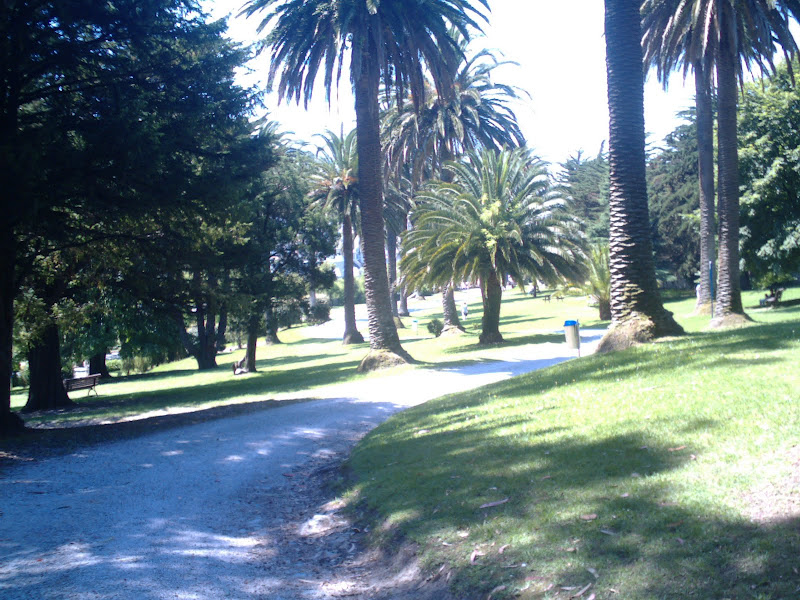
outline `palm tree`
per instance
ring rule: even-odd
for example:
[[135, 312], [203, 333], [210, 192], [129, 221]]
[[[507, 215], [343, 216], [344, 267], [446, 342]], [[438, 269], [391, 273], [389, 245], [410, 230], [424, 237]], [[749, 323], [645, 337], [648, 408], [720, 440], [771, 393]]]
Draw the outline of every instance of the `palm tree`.
[[[800, 4], [795, 0], [645, 0], [643, 7], [644, 22], [648, 32], [645, 42], [651, 62], [656, 64], [663, 77], [676, 66], [694, 67], [698, 91], [698, 130], [701, 126], [701, 118], [710, 120], [710, 101], [706, 96], [710, 87], [710, 73], [715, 69], [718, 92], [718, 118], [719, 264], [716, 314], [713, 327], [746, 320], [742, 306], [739, 279], [739, 206], [737, 114], [737, 82], [743, 82], [745, 71], [752, 73], [756, 66], [762, 72], [775, 70], [772, 60], [777, 42], [787, 55], [795, 55], [798, 49], [789, 27], [790, 17], [800, 17]], [[705, 145], [710, 146], [710, 125], [705, 124]], [[705, 171], [710, 169], [707, 157]], [[700, 261], [703, 267], [709, 263]]]
[[249, 0], [242, 11], [247, 17], [267, 9], [272, 9], [260, 23], [259, 30], [273, 24], [267, 41], [273, 51], [269, 82], [281, 71], [278, 93], [281, 98], [309, 101], [321, 67], [328, 97], [348, 58], [355, 99], [358, 148], [358, 170], [361, 229], [371, 350], [379, 356], [367, 356], [359, 369], [412, 360], [401, 346], [391, 310], [384, 244], [379, 99], [381, 80], [387, 90], [395, 90], [399, 99], [409, 90], [417, 106], [422, 105], [425, 96], [423, 66], [427, 68], [439, 94], [446, 97], [452, 88], [452, 76], [446, 66], [454, 61], [459, 49], [450, 32], [452, 26], [466, 37], [480, 28], [476, 19], [485, 19], [477, 4], [488, 10], [487, 0]]
[[404, 238], [405, 255], [401, 262], [404, 277], [410, 285], [443, 284], [455, 280], [478, 283], [482, 292], [483, 312], [480, 344], [503, 342], [499, 329], [502, 282], [510, 277], [519, 282], [528, 275], [549, 283], [581, 277], [584, 259], [583, 240], [579, 225], [567, 212], [565, 201], [552, 192], [545, 163], [533, 157], [526, 148], [498, 152], [490, 149], [467, 153], [466, 160], [443, 165], [452, 175], [452, 183], [434, 182], [415, 198], [419, 204], [414, 214], [415, 226]]
[[[461, 155], [466, 151], [487, 148], [499, 150], [505, 146], [522, 146], [525, 141], [512, 110], [508, 106], [508, 102], [520, 96], [516, 87], [496, 83], [492, 79], [492, 72], [499, 66], [512, 63], [498, 60], [491, 51], [483, 50], [468, 57], [468, 41], [454, 32], [454, 38], [458, 39], [462, 53], [450, 67], [454, 74], [454, 91], [448, 98], [432, 98], [421, 111], [415, 111], [408, 101], [403, 105], [393, 105], [384, 115], [384, 144], [388, 169], [392, 173], [402, 167], [410, 170], [416, 183], [438, 176], [446, 182], [450, 174], [440, 168], [444, 163]], [[444, 331], [462, 330], [454, 298], [454, 282], [446, 282], [442, 288]]]
[[641, 28], [638, 3], [622, 0], [605, 0], [605, 26], [609, 113], [610, 219], [609, 243], [610, 251], [612, 326], [599, 346], [606, 351], [650, 338], [681, 333], [682, 329], [663, 306], [657, 286], [649, 224], [645, 161], [644, 84], [642, 66]]
[[322, 205], [335, 211], [341, 221], [342, 252], [344, 261], [343, 275], [344, 285], [344, 306], [345, 328], [343, 336], [343, 344], [364, 343], [364, 338], [357, 328], [355, 313], [354, 248], [353, 223], [357, 221], [358, 209], [358, 182], [356, 174], [358, 169], [356, 142], [356, 129], [345, 135], [338, 135], [328, 130], [322, 137], [324, 144], [318, 155], [320, 170], [314, 181], [311, 196]]
[[655, 68], [658, 78], [666, 90], [671, 73], [682, 66], [685, 76], [690, 68], [694, 71], [698, 157], [699, 200], [700, 208], [700, 273], [696, 312], [700, 314], [711, 313], [713, 283], [711, 279], [715, 257], [715, 203], [713, 125], [713, 53], [703, 53], [704, 44], [698, 42], [701, 28], [693, 27], [685, 28], [675, 40], [671, 34], [675, 6], [669, 6], [660, 0], [644, 0], [642, 7], [644, 60], [645, 64]]

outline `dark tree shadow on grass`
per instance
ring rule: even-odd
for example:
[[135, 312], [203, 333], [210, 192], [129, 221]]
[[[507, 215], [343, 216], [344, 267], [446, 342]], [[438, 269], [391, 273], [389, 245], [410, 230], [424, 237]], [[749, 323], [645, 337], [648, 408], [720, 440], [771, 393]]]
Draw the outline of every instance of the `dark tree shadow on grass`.
[[[547, 598], [546, 591], [570, 587], [574, 592], [591, 583], [597, 598], [796, 598], [800, 592], [796, 558], [800, 549], [800, 518], [790, 518], [759, 524], [737, 516], [723, 517], [701, 505], [677, 504], [664, 475], [685, 466], [691, 459], [688, 452], [676, 452], [643, 430], [589, 442], [562, 436], [556, 444], [540, 440], [555, 430], [547, 427], [530, 433], [526, 442], [512, 441], [485, 426], [453, 432], [447, 428], [458, 421], [457, 413], [438, 430], [420, 429], [404, 439], [392, 436], [391, 449], [380, 449], [374, 438], [367, 438], [365, 455], [379, 461], [387, 450], [394, 459], [381, 479], [360, 482], [360, 493], [369, 503], [378, 502], [412, 539], [440, 540], [440, 556], [454, 567], [452, 579], [458, 598], [484, 598], [499, 585], [507, 586], [492, 598], [512, 598], [524, 587], [523, 598]], [[426, 490], [424, 494], [389, 494], [381, 482], [388, 476], [399, 489], [406, 485]], [[520, 532], [509, 540], [495, 538], [496, 521], [503, 529]], [[686, 425], [709, 430], [714, 424], [704, 421]], [[503, 499], [508, 502], [481, 510], [480, 506]], [[464, 531], [464, 538], [444, 532]], [[515, 424], [503, 423], [502, 430]]]

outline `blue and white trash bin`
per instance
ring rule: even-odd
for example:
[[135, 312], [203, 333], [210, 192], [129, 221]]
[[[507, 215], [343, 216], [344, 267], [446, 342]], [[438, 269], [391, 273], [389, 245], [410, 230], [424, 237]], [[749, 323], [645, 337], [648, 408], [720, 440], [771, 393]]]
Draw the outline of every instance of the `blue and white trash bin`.
[[576, 320], [568, 320], [564, 322], [564, 328], [566, 343], [568, 348], [577, 350], [580, 358], [580, 343], [579, 322]]

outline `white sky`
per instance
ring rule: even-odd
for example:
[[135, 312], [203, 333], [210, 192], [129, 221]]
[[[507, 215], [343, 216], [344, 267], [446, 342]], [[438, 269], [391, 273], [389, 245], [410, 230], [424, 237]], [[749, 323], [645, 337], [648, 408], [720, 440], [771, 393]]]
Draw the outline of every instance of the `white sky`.
[[[514, 85], [527, 91], [532, 97], [512, 105], [529, 146], [551, 163], [562, 162], [581, 148], [590, 156], [595, 155], [608, 135], [608, 121], [605, 62], [605, 42], [603, 37], [604, 3], [598, 0], [489, 0], [492, 10], [489, 23], [484, 29], [486, 37], [474, 43], [502, 53], [505, 59], [517, 62], [520, 66], [507, 66], [495, 71], [495, 81]], [[278, 106], [275, 96], [266, 97], [270, 118], [281, 123], [283, 130], [293, 132], [300, 139], [307, 141], [328, 129], [338, 132], [342, 122], [346, 130], [354, 126], [353, 103], [347, 76], [343, 73], [339, 101], [334, 97], [329, 110], [321, 84], [308, 111], [294, 104]], [[654, 75], [648, 78], [645, 89], [645, 119], [650, 141], [657, 144], [681, 122], [675, 114], [693, 105], [693, 80], [690, 75], [685, 85], [681, 75], [673, 76], [668, 92], [664, 92]], [[257, 39], [255, 29], [259, 18], [237, 18], [229, 21], [231, 37], [247, 43]], [[238, 13], [244, 0], [203, 0], [204, 8], [216, 18]], [[269, 58], [265, 55], [254, 66], [254, 79], [244, 79], [249, 83], [266, 80]]]

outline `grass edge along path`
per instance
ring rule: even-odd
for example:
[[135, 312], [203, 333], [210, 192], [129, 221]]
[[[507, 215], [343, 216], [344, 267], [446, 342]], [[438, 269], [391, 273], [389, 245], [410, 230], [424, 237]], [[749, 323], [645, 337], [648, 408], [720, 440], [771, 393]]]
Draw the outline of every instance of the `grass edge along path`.
[[[375, 517], [373, 540], [385, 543], [399, 535], [419, 544], [422, 563], [434, 573], [444, 566], [459, 598], [628, 598], [737, 598], [769, 599], [800, 598], [800, 369], [800, 306], [758, 313], [759, 324], [728, 332], [701, 332], [611, 355], [587, 357], [467, 393], [438, 399], [395, 416], [365, 437], [347, 464], [356, 481], [344, 494], [354, 506]], [[697, 330], [703, 321], [690, 317], [689, 328]], [[677, 308], [688, 313], [686, 302]]]
[[[218, 368], [199, 372], [193, 358], [159, 366], [149, 373], [114, 378], [99, 384], [97, 396], [75, 391], [71, 396], [77, 407], [67, 410], [24, 414], [27, 425], [34, 427], [55, 427], [93, 426], [244, 404], [260, 403], [267, 407], [266, 401], [314, 397], [315, 388], [386, 375], [386, 371], [360, 374], [355, 369], [367, 351], [368, 344], [343, 346], [339, 339], [318, 339], [315, 327], [296, 327], [280, 333], [285, 343], [258, 347], [258, 372], [238, 377], [232, 375], [232, 363], [243, 355], [244, 349], [217, 355]], [[426, 329], [429, 319], [441, 318], [441, 303], [438, 296], [419, 302], [413, 318], [406, 318], [407, 327], [400, 330], [403, 342], [419, 362], [416, 366], [398, 367], [408, 369], [436, 364], [440, 366], [471, 363], [498, 358], [507, 350], [522, 345], [563, 341], [563, 334], [556, 332], [565, 318], [579, 318], [585, 323], [592, 324], [597, 311], [587, 306], [583, 298], [569, 298], [563, 302], [546, 303], [515, 290], [506, 293], [501, 327], [507, 343], [488, 348], [477, 343], [481, 320], [480, 299], [475, 290], [459, 293], [460, 300], [470, 300], [470, 317], [464, 321], [468, 332], [463, 336], [434, 338]], [[17, 387], [12, 395], [12, 409], [18, 410], [25, 405], [27, 391]]]

